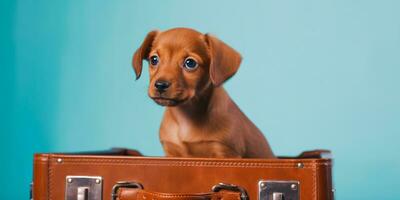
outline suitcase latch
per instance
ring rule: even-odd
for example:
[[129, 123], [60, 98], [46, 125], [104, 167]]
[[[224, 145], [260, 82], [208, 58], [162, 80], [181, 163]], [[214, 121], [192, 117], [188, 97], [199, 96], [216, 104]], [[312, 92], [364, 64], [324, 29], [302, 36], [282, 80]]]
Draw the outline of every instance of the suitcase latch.
[[67, 175], [66, 180], [65, 200], [102, 200], [102, 186], [103, 184], [102, 177], [96, 176], [68, 176]]
[[262, 180], [260, 181], [259, 182], [259, 200], [299, 200], [299, 182], [297, 181], [278, 181]]

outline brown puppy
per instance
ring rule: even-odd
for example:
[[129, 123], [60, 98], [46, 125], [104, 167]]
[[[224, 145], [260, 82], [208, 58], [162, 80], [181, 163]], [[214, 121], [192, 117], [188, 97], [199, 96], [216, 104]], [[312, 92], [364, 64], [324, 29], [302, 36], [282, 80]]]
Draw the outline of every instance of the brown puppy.
[[146, 59], [149, 63], [150, 77], [150, 85], [147, 93], [155, 102], [163, 106], [167, 106], [160, 128], [160, 139], [167, 156], [188, 157], [233, 157], [256, 158], [274, 158], [274, 155], [262, 133], [241, 111], [228, 95], [221, 84], [235, 74], [239, 67], [241, 60], [240, 54], [218, 39], [208, 34], [203, 34], [189, 28], [177, 28], [162, 32], [154, 31], [148, 33], [140, 48], [134, 53], [133, 64], [137, 80], [140, 76], [142, 69], [142, 61]]

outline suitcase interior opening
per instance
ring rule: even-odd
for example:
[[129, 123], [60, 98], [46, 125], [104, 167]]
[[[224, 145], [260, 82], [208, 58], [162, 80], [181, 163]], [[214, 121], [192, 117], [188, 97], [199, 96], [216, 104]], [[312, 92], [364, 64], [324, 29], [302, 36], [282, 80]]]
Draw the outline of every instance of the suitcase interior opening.
[[109, 151], [70, 153], [35, 154], [34, 159], [34, 167], [32, 189], [32, 200], [101, 200], [105, 199], [134, 200], [198, 199], [282, 200], [329, 200], [334, 199], [334, 190], [332, 182], [332, 159], [329, 151], [323, 150], [306, 151], [296, 157], [280, 157], [276, 159], [232, 159], [149, 157], [141, 155], [138, 151], [119, 148], [115, 148]]

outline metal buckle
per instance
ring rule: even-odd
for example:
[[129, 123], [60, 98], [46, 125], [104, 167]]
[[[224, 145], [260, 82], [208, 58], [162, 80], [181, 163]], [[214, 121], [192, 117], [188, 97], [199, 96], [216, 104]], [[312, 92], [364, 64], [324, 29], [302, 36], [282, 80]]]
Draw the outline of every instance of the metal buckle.
[[212, 189], [213, 192], [218, 192], [222, 190], [227, 190], [236, 192], [240, 192], [240, 196], [241, 200], [249, 200], [249, 198], [246, 190], [243, 188], [239, 186], [232, 184], [220, 183], [218, 184], [213, 186]]
[[300, 190], [298, 181], [270, 181], [263, 180], [259, 181], [259, 195], [258, 199], [261, 200], [299, 200], [299, 196]]
[[117, 200], [118, 194], [118, 190], [121, 188], [132, 188], [143, 189], [143, 186], [139, 183], [135, 182], [121, 181], [119, 182], [118, 182], [113, 186], [111, 196], [111, 200]]
[[103, 184], [102, 177], [98, 176], [68, 176], [67, 175], [66, 180], [65, 200], [102, 200], [102, 186]]

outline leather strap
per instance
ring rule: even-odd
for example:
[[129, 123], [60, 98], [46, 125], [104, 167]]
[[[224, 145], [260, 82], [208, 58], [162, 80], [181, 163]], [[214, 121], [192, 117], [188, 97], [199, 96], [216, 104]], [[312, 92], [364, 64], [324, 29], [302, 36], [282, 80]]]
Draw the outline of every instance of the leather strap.
[[241, 193], [237, 192], [222, 190], [218, 192], [202, 193], [166, 193], [152, 192], [141, 189], [135, 188], [122, 188], [118, 190], [118, 200], [241, 200]]

